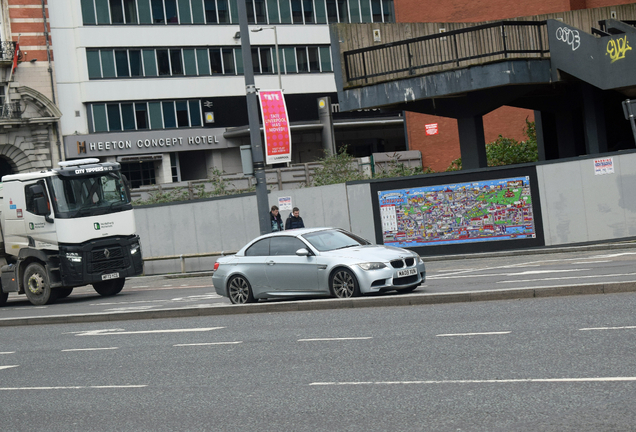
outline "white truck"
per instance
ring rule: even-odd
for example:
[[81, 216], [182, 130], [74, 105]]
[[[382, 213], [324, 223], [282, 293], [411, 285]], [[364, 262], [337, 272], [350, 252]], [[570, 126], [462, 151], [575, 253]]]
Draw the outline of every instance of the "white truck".
[[102, 297], [118, 294], [124, 286], [125, 278], [143, 273], [143, 265], [140, 241], [136, 231], [129, 187], [125, 178], [121, 173], [119, 163], [100, 163], [98, 158], [59, 162], [59, 168], [29, 173], [5, 175], [0, 184], [0, 306], [6, 303], [9, 292], [24, 293], [33, 305], [44, 305], [71, 294], [73, 288], [90, 284]]

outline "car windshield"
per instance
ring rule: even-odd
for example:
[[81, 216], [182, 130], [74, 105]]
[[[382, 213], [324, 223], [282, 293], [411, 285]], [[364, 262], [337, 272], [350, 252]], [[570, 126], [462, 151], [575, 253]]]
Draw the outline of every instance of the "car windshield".
[[65, 218], [72, 218], [103, 214], [125, 210], [132, 208], [130, 197], [119, 172], [111, 172], [100, 175], [75, 177], [54, 176], [50, 178], [54, 207], [56, 211], [56, 217]]
[[369, 242], [350, 233], [339, 230], [326, 230], [306, 234], [302, 236], [315, 248], [320, 252], [329, 251], [362, 245], [370, 244]]

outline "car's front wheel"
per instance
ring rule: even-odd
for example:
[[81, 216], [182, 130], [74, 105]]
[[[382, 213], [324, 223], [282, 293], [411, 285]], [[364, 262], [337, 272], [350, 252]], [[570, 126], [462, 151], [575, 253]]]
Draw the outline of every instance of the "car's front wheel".
[[333, 295], [338, 298], [347, 298], [359, 296], [360, 292], [359, 286], [354, 275], [350, 270], [343, 268], [339, 268], [331, 275], [330, 282], [330, 288]]
[[228, 286], [228, 296], [230, 300], [233, 304], [243, 304], [256, 302], [256, 299], [254, 298], [251, 286], [245, 277], [241, 276], [235, 276], [230, 279]]

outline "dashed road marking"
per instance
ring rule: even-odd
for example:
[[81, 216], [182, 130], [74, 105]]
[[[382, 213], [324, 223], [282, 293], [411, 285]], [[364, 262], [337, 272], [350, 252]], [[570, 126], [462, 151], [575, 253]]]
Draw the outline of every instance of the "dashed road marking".
[[299, 339], [298, 342], [319, 341], [333, 341], [354, 340], [365, 340], [372, 339], [372, 337], [342, 337], [340, 338], [317, 338], [303, 339]]
[[90, 351], [109, 350], [115, 350], [119, 348], [117, 347], [108, 347], [106, 348], [91, 348], [71, 349], [65, 349], [61, 350], [61, 352], [65, 352], [82, 351]]
[[498, 335], [509, 334], [512, 332], [510, 331], [501, 331], [499, 332], [487, 332], [469, 333], [447, 334], [439, 334], [435, 336], [439, 337], [443, 337], [462, 336], [470, 336], [491, 335]]
[[88, 389], [122, 389], [141, 388], [148, 387], [148, 385], [105, 385], [103, 386], [62, 386], [40, 387], [0, 387], [0, 391], [9, 391], [32, 390], [65, 390]]
[[10, 352], [0, 352], [0, 355], [7, 354], [13, 354], [16, 352], [14, 351]]
[[0, 366], [0, 370], [7, 369], [17, 367], [20, 365], [7, 365], [5, 366]]
[[619, 327], [606, 327], [588, 328], [584, 328], [578, 329], [581, 331], [585, 331], [604, 330], [612, 330], [631, 329], [636, 329], [636, 326], [623, 326]]
[[121, 335], [144, 334], [176, 333], [195, 332], [204, 332], [226, 328], [224, 327], [212, 327], [210, 328], [200, 328], [178, 329], [152, 330], [133, 331], [111, 330], [98, 330], [88, 331], [76, 333], [76, 336], [90, 336], [113, 335]]
[[195, 346], [199, 346], [220, 345], [226, 345], [239, 344], [243, 342], [241, 341], [234, 341], [230, 342], [220, 342], [200, 343], [180, 344], [176, 344], [172, 346], [176, 347]]
[[592, 382], [631, 382], [636, 381], [636, 377], [592, 377], [590, 378], [549, 378], [527, 379], [501, 379], [479, 380], [433, 380], [411, 381], [379, 381], [357, 382], [316, 382], [308, 384], [311, 386], [338, 386], [349, 385], [353, 386], [358, 385], [401, 385], [424, 384], [489, 384], [529, 383], [569, 383]]

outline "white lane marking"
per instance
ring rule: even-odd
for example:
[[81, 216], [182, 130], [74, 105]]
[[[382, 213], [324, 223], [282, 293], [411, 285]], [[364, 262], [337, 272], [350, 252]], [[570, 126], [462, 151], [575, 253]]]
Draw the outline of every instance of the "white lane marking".
[[143, 300], [135, 301], [126, 301], [116, 302], [102, 303], [98, 303], [88, 304], [91, 306], [101, 306], [124, 305], [134, 304], [151, 303], [166, 303], [172, 301], [179, 302], [190, 301], [205, 300], [219, 298], [223, 297], [216, 294], [206, 294], [204, 295], [196, 295], [184, 297], [180, 297], [171, 299]]
[[332, 341], [353, 340], [365, 340], [372, 339], [372, 337], [343, 337], [341, 338], [319, 338], [303, 339], [299, 339], [298, 342], [317, 341]]
[[555, 270], [543, 270], [527, 271], [515, 273], [505, 273], [485, 274], [475, 275], [477, 274], [470, 275], [434, 276], [428, 277], [428, 279], [450, 279], [467, 278], [486, 277], [509, 276], [516, 276], [525, 275], [540, 274], [557, 273], [572, 272], [576, 272], [589, 271], [589, 269], [560, 269]]
[[0, 370], [7, 369], [17, 367], [20, 365], [7, 365], [5, 366], [0, 366]]
[[502, 331], [500, 332], [489, 332], [471, 333], [451, 334], [439, 334], [435, 336], [439, 337], [443, 337], [460, 336], [468, 336], [489, 335], [498, 335], [509, 334], [512, 332], [510, 331]]
[[201, 328], [179, 329], [154, 330], [134, 331], [124, 331], [98, 330], [88, 331], [77, 333], [76, 336], [88, 336], [111, 335], [120, 335], [143, 334], [173, 333], [194, 332], [204, 332], [226, 328], [224, 327], [212, 327], [210, 328]]
[[636, 275], [636, 273], [627, 273], [623, 274], [619, 274], [599, 275], [577, 276], [570, 277], [550, 278], [527, 279], [523, 280], [519, 280], [499, 281], [495, 283], [512, 283], [521, 282], [528, 283], [526, 282], [545, 281], [563, 280], [580, 279], [585, 279], [602, 278], [615, 277], [632, 276]]
[[93, 348], [73, 349], [65, 349], [61, 350], [61, 352], [65, 352], [82, 351], [90, 351], [109, 350], [114, 350], [119, 348], [117, 347], [108, 347], [106, 348]]
[[595, 256], [598, 258], [612, 258], [627, 255], [636, 255], [636, 252], [622, 252], [624, 253], [607, 254]]
[[603, 263], [612, 262], [612, 260], [600, 260], [596, 261], [593, 261], [577, 262], [571, 264], [578, 265], [583, 265], [595, 263]]
[[604, 330], [611, 330], [630, 329], [636, 329], [636, 326], [624, 326], [620, 327], [608, 327], [588, 328], [584, 328], [578, 329], [581, 331], [585, 331]]
[[0, 352], [0, 355], [7, 354], [13, 354], [16, 352], [14, 351], [10, 352]]
[[312, 386], [347, 385], [392, 385], [399, 384], [403, 385], [408, 384], [470, 384], [493, 383], [568, 383], [591, 382], [629, 382], [636, 381], [636, 377], [593, 377], [589, 378], [567, 378], [523, 379], [502, 379], [480, 380], [436, 380], [414, 381], [380, 381], [358, 382], [316, 382], [308, 384]]
[[141, 388], [148, 387], [148, 385], [105, 385], [103, 386], [63, 386], [41, 387], [0, 387], [0, 391], [32, 390], [57, 390], [80, 389], [120, 389], [137, 388]]
[[194, 346], [198, 346], [219, 345], [224, 345], [239, 344], [243, 342], [241, 341], [235, 341], [231, 342], [221, 342], [201, 343], [180, 344], [178, 344], [172, 345], [175, 347]]

